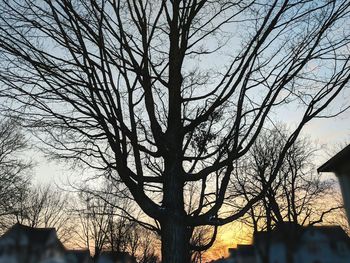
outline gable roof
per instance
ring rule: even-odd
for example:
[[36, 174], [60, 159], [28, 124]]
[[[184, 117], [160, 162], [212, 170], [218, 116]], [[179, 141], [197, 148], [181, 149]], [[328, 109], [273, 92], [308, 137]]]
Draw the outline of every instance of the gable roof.
[[343, 229], [339, 226], [306, 226], [306, 227], [291, 223], [286, 222], [275, 228], [270, 232], [264, 231], [260, 231], [254, 234], [254, 244], [262, 243], [263, 245], [270, 237], [270, 241], [279, 242], [285, 240], [293, 240], [297, 242], [299, 239], [305, 233], [308, 231], [314, 231], [322, 234], [326, 236], [329, 241], [333, 243], [338, 242], [344, 242], [350, 244], [350, 238]]
[[326, 236], [327, 236], [328, 240], [332, 242], [341, 241], [346, 243], [350, 243], [350, 239], [349, 237], [343, 229], [339, 226], [310, 226], [312, 227], [307, 227], [306, 230], [311, 229], [311, 230], [315, 230], [321, 233]]
[[325, 163], [316, 170], [319, 172], [335, 172], [339, 167], [340, 166], [344, 166], [342, 165], [346, 164], [348, 165], [350, 161], [350, 144], [347, 146], [335, 155]]
[[283, 222], [274, 227], [271, 231], [259, 231], [254, 234], [254, 244], [265, 243], [267, 243], [267, 241], [271, 241], [278, 242], [285, 240], [295, 240], [297, 236], [301, 233], [303, 227], [293, 222]]
[[237, 256], [244, 257], [254, 256], [254, 246], [252, 245], [239, 244], [238, 246], [237, 244]]
[[[17, 223], [8, 230], [1, 238], [1, 239], [10, 238], [17, 239], [21, 237], [23, 235], [27, 237], [29, 243], [31, 244], [35, 244], [42, 245], [46, 244], [51, 236], [54, 235], [56, 236], [56, 232], [55, 228], [35, 228], [27, 226]], [[58, 239], [56, 240], [60, 243]]]

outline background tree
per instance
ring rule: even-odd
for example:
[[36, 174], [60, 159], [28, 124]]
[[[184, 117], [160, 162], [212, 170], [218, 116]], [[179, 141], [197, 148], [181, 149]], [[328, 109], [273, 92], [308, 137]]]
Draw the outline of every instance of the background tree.
[[[260, 137], [250, 149], [250, 157], [239, 164], [241, 169], [236, 178], [237, 180], [236, 184], [239, 193], [249, 199], [265, 189], [266, 195], [258, 202], [252, 206], [246, 217], [242, 220], [254, 229], [254, 233], [261, 231], [271, 232], [273, 228], [277, 227], [281, 230], [285, 229], [283, 225], [287, 223], [291, 226], [294, 224], [297, 229], [300, 226], [308, 226], [318, 224], [324, 222], [328, 217], [340, 212], [341, 206], [338, 202], [331, 202], [331, 197], [337, 192], [334, 185], [334, 180], [324, 178], [316, 172], [316, 168], [314, 164], [316, 155], [318, 150], [314, 144], [306, 137], [301, 137], [288, 149], [283, 162], [275, 179], [272, 183], [268, 183], [288, 134], [287, 129], [283, 127], [277, 127], [271, 130], [267, 130], [262, 133]], [[264, 262], [269, 262], [267, 250], [262, 254], [266, 257]], [[293, 244], [288, 244], [288, 248], [293, 252]], [[297, 242], [297, 240], [284, 240], [287, 242]], [[285, 236], [290, 238], [287, 232]], [[266, 249], [270, 248], [267, 243]], [[288, 231], [292, 229], [286, 229]]]
[[45, 228], [55, 228], [59, 237], [60, 241], [66, 244], [70, 243], [74, 233], [75, 223], [69, 210], [69, 196], [61, 190], [57, 189], [50, 185], [44, 186], [35, 186], [31, 185], [23, 193], [17, 202], [11, 214], [9, 214], [8, 221], [11, 224], [6, 227], [9, 227], [16, 223], [18, 223], [32, 227]]
[[[130, 218], [130, 214], [132, 210], [129, 204], [123, 198], [117, 201], [116, 196], [107, 192], [92, 190], [86, 188], [80, 192], [80, 207], [74, 210], [80, 226], [80, 229], [76, 232], [81, 240], [84, 247], [92, 248], [95, 259], [97, 259], [103, 250], [118, 252], [127, 252], [133, 257], [137, 258], [139, 262], [146, 263], [157, 262], [158, 258], [156, 254], [156, 237], [153, 232], [139, 225], [137, 221], [133, 220], [135, 217]], [[108, 188], [110, 192], [112, 190]]]
[[76, 207], [74, 212], [77, 214], [80, 229], [76, 232], [83, 244], [83, 247], [91, 248], [95, 260], [97, 260], [99, 256], [102, 251], [106, 246], [107, 240], [109, 233], [112, 221], [113, 214], [113, 210], [111, 206], [106, 202], [86, 192], [82, 192], [80, 195], [80, 207]]
[[21, 202], [22, 199], [28, 190], [30, 182], [30, 176], [32, 165], [33, 164], [24, 157], [24, 152], [30, 148], [25, 137], [14, 119], [2, 119], [0, 122], [0, 227], [1, 231], [6, 230], [10, 225], [12, 221], [10, 219], [11, 215], [17, 214], [17, 208]]
[[[211, 234], [214, 231], [207, 226], [205, 226], [200, 228], [196, 228], [193, 233], [191, 239], [189, 243], [196, 247], [207, 246], [203, 249], [195, 249], [191, 250], [191, 262], [196, 263], [202, 263], [204, 259], [203, 256], [204, 252], [212, 246], [210, 246], [206, 245], [214, 241], [217, 233]], [[217, 231], [216, 229], [215, 232]]]
[[129, 228], [128, 247], [127, 251], [129, 251], [131, 256], [135, 257], [137, 260], [137, 262], [144, 263], [155, 263], [159, 262], [158, 257], [156, 252], [158, 240], [159, 238], [150, 230], [140, 226], [136, 223], [131, 223]]
[[[281, 0], [269, 1], [210, 1], [202, 0], [180, 1], [131, 1], [109, 0], [90, 1], [76, 0], [45, 1], [27, 0], [23, 1], [2, 1], [0, 5], [0, 70], [1, 94], [8, 98], [12, 110], [22, 113], [23, 123], [36, 129], [39, 137], [51, 148], [58, 158], [80, 161], [93, 169], [113, 171], [110, 179], [122, 181], [142, 211], [160, 226], [162, 245], [162, 262], [181, 263], [190, 261], [190, 239], [195, 228], [205, 225], [219, 226], [240, 218], [264, 195], [264, 191], [246, 202], [243, 196], [236, 196], [240, 207], [227, 213], [225, 202], [235, 160], [245, 156], [264, 127], [269, 125], [267, 120], [286, 109], [286, 104], [298, 108], [298, 122], [283, 146], [268, 184], [276, 179], [285, 155], [299, 135], [304, 125], [314, 118], [334, 115], [345, 109], [335, 106], [336, 112], [324, 111], [347, 86], [349, 81], [349, 29], [347, 23], [350, 3], [346, 0], [328, 1]], [[188, 213], [186, 196], [188, 184], [199, 184], [196, 208]]]
[[15, 223], [19, 223], [33, 227], [55, 227], [62, 242], [67, 242], [72, 236], [72, 223], [66, 209], [68, 201], [68, 196], [57, 190], [49, 186], [43, 187], [35, 187], [32, 183], [31, 176], [33, 164], [27, 156], [30, 146], [16, 119], [10, 118], [0, 120], [0, 227], [1, 231], [5, 231]]
[[[251, 158], [247, 158], [243, 163], [236, 184], [240, 190], [241, 194], [247, 197], [254, 196], [266, 188], [266, 196], [253, 206], [249, 215], [255, 231], [266, 230], [271, 229], [274, 225], [285, 222], [291, 222], [301, 225], [313, 225], [318, 223], [322, 223], [326, 214], [340, 208], [338, 204], [332, 207], [332, 203], [325, 204], [324, 200], [335, 192], [333, 180], [324, 178], [319, 174], [316, 173], [316, 168], [314, 164], [315, 155], [318, 150], [308, 138], [304, 137], [300, 138], [291, 146], [286, 154], [285, 158], [276, 178], [273, 183], [268, 184], [269, 179], [278, 159], [279, 153], [287, 138], [287, 133], [286, 129], [280, 127], [264, 132], [261, 136], [250, 150]], [[247, 177], [242, 176], [244, 173]]]

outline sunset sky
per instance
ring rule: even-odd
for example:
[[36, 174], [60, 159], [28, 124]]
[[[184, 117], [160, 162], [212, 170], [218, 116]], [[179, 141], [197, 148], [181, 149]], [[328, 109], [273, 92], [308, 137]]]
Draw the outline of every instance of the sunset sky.
[[[228, 256], [228, 249], [241, 244], [252, 244], [252, 231], [271, 230], [287, 222], [306, 226], [323, 220], [330, 224], [348, 226], [338, 221], [324, 218], [340, 216], [342, 207], [339, 185], [333, 186], [334, 174], [316, 175], [315, 170], [350, 142], [350, 30], [347, 26], [350, 10], [348, 1], [229, 1], [77, 1], [4, 1], [0, 6], [0, 105], [7, 117], [19, 116], [13, 123], [21, 127], [31, 147], [22, 151], [25, 159], [33, 161], [31, 182], [25, 174], [24, 186], [40, 192], [40, 187], [50, 185], [64, 195], [59, 197], [65, 204], [54, 213], [64, 212], [75, 231], [64, 227], [73, 235], [68, 238], [69, 248], [88, 246], [98, 261], [100, 252], [126, 252], [137, 256], [155, 253], [147, 245], [154, 242], [157, 255], [165, 263], [189, 263], [193, 251], [199, 250], [210, 228], [218, 231], [216, 242], [204, 255], [204, 262]], [[22, 209], [41, 207], [33, 202], [34, 191], [14, 189], [20, 209], [5, 193], [6, 212], [20, 224], [19, 215], [30, 218]], [[290, 240], [296, 240], [297, 226]], [[44, 227], [59, 227], [46, 222]], [[245, 224], [240, 219], [244, 216], [249, 217]], [[294, 247], [285, 241], [285, 247]], [[50, 207], [60, 207], [51, 202]]]
[[[317, 165], [320, 165], [327, 160], [330, 156], [338, 151], [342, 147], [350, 142], [350, 109], [339, 116], [329, 119], [316, 119], [306, 126], [303, 133], [311, 138], [321, 146], [321, 150], [319, 152]], [[205, 252], [204, 257], [207, 261], [227, 255], [228, 248], [234, 247], [238, 244], [249, 244], [251, 241], [252, 233], [250, 229], [240, 222], [234, 222], [220, 228], [216, 242], [212, 248]], [[71, 171], [66, 165], [47, 160], [42, 153], [36, 151], [32, 158], [37, 161], [37, 165], [34, 170], [34, 177], [37, 182], [54, 183], [65, 188], [67, 181], [74, 182], [78, 182], [81, 177], [80, 171]], [[291, 110], [290, 112], [286, 112], [286, 116], [279, 115], [276, 122], [284, 122], [288, 125], [293, 126], [293, 122], [297, 120], [295, 112]], [[325, 176], [333, 176], [330, 174], [325, 174]]]

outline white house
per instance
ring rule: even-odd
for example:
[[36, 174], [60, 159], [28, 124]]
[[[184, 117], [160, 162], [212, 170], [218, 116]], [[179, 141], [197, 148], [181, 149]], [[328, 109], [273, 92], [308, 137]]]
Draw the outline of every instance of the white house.
[[268, 261], [270, 263], [283, 263], [292, 262], [290, 260], [295, 263], [350, 263], [350, 239], [349, 237], [340, 226], [313, 226], [303, 227], [291, 224], [284, 224], [284, 225], [275, 229], [271, 232], [258, 232], [254, 237], [254, 243], [256, 258], [256, 263], [264, 263]]
[[252, 245], [238, 245], [237, 248], [229, 248], [230, 256], [227, 258], [223, 258], [213, 262], [216, 263], [305, 263], [350, 263], [350, 238], [340, 226], [312, 226], [304, 227], [291, 223], [284, 223], [270, 231], [259, 231], [254, 236]]
[[65, 249], [64, 247], [57, 237], [56, 232], [54, 228], [34, 228], [18, 224], [16, 224], [8, 230], [4, 235], [0, 237], [0, 263], [65, 263]]
[[338, 178], [340, 184], [345, 208], [347, 213], [348, 221], [350, 221], [350, 145], [349, 145], [343, 149], [325, 163], [320, 167], [318, 168], [317, 172], [333, 172]]

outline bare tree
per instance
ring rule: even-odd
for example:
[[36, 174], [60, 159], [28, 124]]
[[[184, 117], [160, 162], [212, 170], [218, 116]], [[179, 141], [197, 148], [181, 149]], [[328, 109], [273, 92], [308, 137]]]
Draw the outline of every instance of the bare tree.
[[94, 255], [95, 261], [99, 256], [100, 254], [106, 246], [108, 237], [111, 225], [113, 214], [112, 207], [106, 202], [99, 198], [97, 198], [93, 195], [85, 192], [81, 192], [80, 195], [81, 207], [76, 207], [74, 211], [77, 215], [79, 224], [81, 229], [75, 231], [85, 247], [92, 248]]
[[74, 234], [75, 224], [68, 209], [69, 207], [69, 196], [59, 189], [55, 189], [53, 186], [47, 185], [49, 186], [39, 186], [37, 187], [33, 186], [24, 192], [17, 204], [15, 210], [12, 214], [12, 221], [13, 223], [17, 222], [32, 227], [36, 227], [55, 228], [60, 239], [64, 243], [69, 243]]
[[156, 253], [157, 245], [157, 241], [158, 239], [156, 235], [150, 230], [138, 225], [137, 223], [131, 223], [129, 228], [128, 239], [128, 245], [127, 250], [130, 254], [132, 256], [137, 259], [137, 262], [144, 263], [158, 263], [158, 258]]
[[30, 184], [30, 175], [32, 164], [30, 161], [26, 161], [23, 155], [24, 151], [29, 149], [29, 146], [25, 137], [20, 130], [14, 119], [2, 119], [0, 122], [0, 227], [2, 231], [8, 228], [12, 222], [11, 220], [11, 216], [17, 213], [17, 209], [20, 204], [23, 197], [27, 191]]
[[[188, 1], [130, 1], [110, 0], [88, 1], [78, 0], [40, 1], [32, 0], [18, 1], [1, 1], [0, 8], [0, 43], [2, 95], [9, 98], [11, 109], [22, 114], [23, 122], [30, 127], [37, 128], [38, 136], [51, 148], [58, 158], [77, 160], [96, 170], [112, 170], [111, 180], [122, 181], [144, 213], [160, 226], [162, 242], [162, 262], [167, 263], [190, 262], [190, 241], [194, 227], [206, 225], [218, 226], [236, 220], [246, 213], [256, 201], [265, 195], [265, 191], [244, 202], [244, 197], [237, 196], [240, 207], [227, 213], [225, 201], [235, 161], [245, 156], [270, 118], [287, 104], [298, 106], [299, 120], [283, 146], [269, 182], [276, 178], [285, 155], [299, 135], [304, 125], [314, 118], [330, 116], [342, 112], [345, 108], [335, 107], [336, 112], [324, 111], [349, 84], [349, 29], [347, 24], [350, 2], [346, 0], [328, 1], [281, 0], [269, 1], [260, 0], [222, 1], [192, 0]], [[196, 208], [188, 213], [186, 196], [188, 184], [199, 184]]]
[[116, 196], [112, 194], [94, 189], [94, 190], [86, 188], [80, 192], [81, 207], [74, 210], [78, 218], [81, 229], [76, 232], [83, 242], [83, 245], [89, 248], [93, 246], [94, 258], [97, 259], [102, 251], [105, 250], [116, 252], [128, 252], [132, 257], [137, 258], [139, 262], [147, 263], [148, 262], [154, 262], [157, 258], [154, 245], [156, 238], [154, 232], [139, 225], [137, 220], [133, 220], [137, 217], [130, 217], [131, 209], [129, 203], [124, 199], [117, 200]]
[[[323, 200], [336, 192], [334, 185], [334, 181], [330, 179], [322, 178], [321, 174], [317, 174], [314, 162], [315, 154], [318, 150], [314, 144], [306, 137], [300, 138], [291, 146], [286, 154], [282, 165], [274, 182], [270, 184], [268, 182], [270, 177], [274, 170], [280, 152], [287, 138], [287, 130], [281, 127], [268, 131], [264, 132], [251, 149], [251, 158], [246, 159], [241, 168], [241, 175], [245, 174], [248, 177], [241, 176], [237, 176], [237, 184], [242, 194], [248, 198], [257, 194], [266, 188], [266, 195], [252, 207], [249, 216], [251, 218], [255, 231], [264, 229], [271, 230], [272, 226], [285, 222], [291, 222], [301, 225], [312, 225], [323, 222], [324, 218], [327, 214], [342, 208], [338, 205], [332, 204], [324, 205]], [[245, 183], [239, 182], [243, 179]]]
[[196, 263], [202, 263], [203, 261], [203, 255], [205, 251], [211, 247], [211, 245], [209, 246], [206, 244], [210, 244], [215, 241], [216, 234], [217, 228], [214, 229], [215, 233], [212, 234], [213, 231], [212, 231], [211, 227], [205, 226], [197, 228], [193, 231], [192, 237], [189, 243], [193, 246], [198, 247], [206, 246], [206, 248], [197, 250], [191, 250], [191, 262]]
[[[278, 227], [288, 223], [290, 226], [295, 225], [296, 230], [299, 226], [309, 226], [324, 222], [327, 216], [332, 216], [331, 214], [339, 213], [341, 206], [338, 204], [329, 202], [325, 205], [324, 200], [329, 200], [331, 195], [336, 193], [333, 180], [322, 178], [320, 174], [316, 173], [316, 168], [314, 164], [315, 155], [318, 149], [307, 137], [299, 137], [289, 149], [286, 154], [283, 162], [275, 179], [272, 183], [268, 183], [269, 179], [273, 173], [277, 161], [288, 134], [287, 129], [283, 127], [275, 127], [274, 129], [263, 132], [260, 137], [250, 149], [250, 157], [241, 163], [241, 174], [246, 176], [236, 176], [237, 181], [238, 191], [249, 200], [250, 196], [254, 196], [265, 189], [266, 195], [261, 200], [251, 207], [250, 211], [243, 221], [253, 228], [255, 233], [263, 230], [271, 232], [274, 227]], [[293, 252], [294, 244], [297, 240], [285, 240], [288, 244], [288, 248]], [[263, 252], [264, 262], [269, 262], [267, 250]], [[286, 232], [286, 234], [287, 239], [291, 237]], [[268, 243], [264, 249], [269, 248]]]
[[110, 221], [110, 226], [108, 231], [109, 233], [109, 237], [108, 242], [112, 251], [123, 252], [127, 250], [129, 244], [130, 246], [132, 251], [136, 251], [134, 250], [137, 249], [137, 245], [133, 245], [133, 244], [137, 244], [138, 237], [139, 237], [137, 233], [134, 233], [134, 238], [131, 238], [131, 233], [130, 232], [133, 228], [132, 224], [130, 222], [126, 217], [120, 216], [115, 216], [111, 222]]

